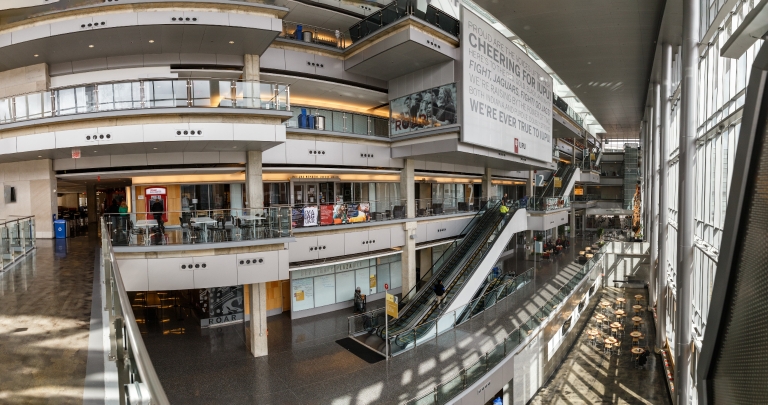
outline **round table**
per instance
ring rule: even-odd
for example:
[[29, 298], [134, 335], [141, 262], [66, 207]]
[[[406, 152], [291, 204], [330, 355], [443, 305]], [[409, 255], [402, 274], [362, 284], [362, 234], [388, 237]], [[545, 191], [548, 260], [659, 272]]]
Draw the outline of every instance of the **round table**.
[[625, 303], [626, 301], [626, 299], [624, 298], [616, 298], [616, 302], [619, 303]]
[[614, 312], [615, 315], [619, 315], [620, 316], [625, 314], [625, 311], [620, 309], [615, 311]]
[[604, 342], [608, 344], [614, 344], [618, 343], [618, 340], [612, 337], [607, 337], [609, 338], [604, 339]]
[[640, 300], [644, 298], [644, 296], [640, 294], [633, 296], [636, 298], [634, 299]]
[[601, 314], [597, 314], [596, 316], [595, 314], [595, 318], [599, 320], [602, 320], [606, 318], [605, 315]]
[[600, 334], [600, 332], [596, 329], [591, 329], [586, 333], [591, 336], [596, 336]]
[[635, 322], [641, 322], [642, 320], [642, 318], [638, 316], [636, 316], [631, 319]]
[[634, 338], [640, 338], [642, 335], [642, 333], [638, 331], [635, 331], [630, 333], [630, 336]]
[[591, 259], [593, 256], [593, 254], [585, 254], [585, 256], [587, 259]]
[[638, 311], [642, 310], [642, 306], [640, 305], [634, 305], [632, 308], [637, 311]]
[[601, 301], [599, 305], [602, 307], [606, 307], [611, 306], [611, 303], [606, 301]]
[[621, 327], [621, 324], [617, 322], [613, 322], [615, 323], [611, 323], [610, 326], [612, 328], [617, 328]]
[[638, 356], [644, 353], [645, 351], [644, 349], [637, 347], [633, 348], [631, 350], [632, 353]]
[[583, 249], [587, 252], [591, 251], [591, 247], [588, 246]]
[[579, 251], [579, 255], [582, 256], [585, 254], [585, 251]]

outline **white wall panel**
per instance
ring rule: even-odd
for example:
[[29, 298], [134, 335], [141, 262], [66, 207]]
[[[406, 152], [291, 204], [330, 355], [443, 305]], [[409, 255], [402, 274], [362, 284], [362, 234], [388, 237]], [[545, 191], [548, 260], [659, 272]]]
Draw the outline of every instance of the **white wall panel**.
[[118, 260], [118, 264], [124, 285], [127, 291], [148, 291], [148, 266], [147, 259], [129, 259], [125, 260]]
[[[109, 134], [111, 139], [100, 140], [98, 144], [115, 144], [138, 143], [144, 142], [144, 135], [143, 131], [144, 129], [142, 125], [128, 125], [124, 126], [98, 127], [96, 133], [105, 135]], [[57, 133], [57, 146], [58, 144], [58, 131]]]
[[375, 229], [370, 229], [368, 232], [368, 240], [372, 242], [368, 245], [369, 251], [381, 250], [382, 249], [387, 249], [391, 247], [390, 241], [391, 233], [390, 228], [379, 228]]
[[368, 154], [368, 146], [363, 144], [359, 144], [343, 143], [343, 154], [342, 161], [343, 165], [352, 166], [367, 166], [368, 162], [367, 154]]
[[313, 236], [308, 236], [306, 237], [297, 237], [295, 242], [289, 243], [289, 256], [290, 262], [295, 262], [318, 259], [318, 252], [314, 249], [317, 245], [317, 237]]
[[286, 141], [286, 147], [289, 152], [287, 155], [287, 163], [292, 164], [315, 164], [316, 162], [314, 154], [310, 154], [310, 151], [314, 151], [317, 150], [315, 141], [309, 140], [298, 140], [290, 139]]
[[43, 134], [38, 134], [22, 136], [18, 136], [16, 140], [17, 144], [17, 152], [22, 152], [42, 150], [51, 149], [55, 148], [56, 142], [55, 133], [41, 133]]
[[169, 258], [165, 259], [152, 259], [147, 261], [148, 275], [148, 290], [152, 291], [161, 290], [169, 290], [194, 289], [194, 272], [191, 270], [181, 270], [180, 266], [183, 264], [187, 265], [195, 262], [190, 258]]
[[[238, 280], [237, 284], [241, 285], [259, 283], [279, 280], [279, 251], [272, 251], [270, 252], [262, 252], [242, 254], [237, 254], [236, 261]], [[252, 260], [252, 264], [240, 263], [240, 261]], [[260, 258], [264, 263], [253, 264], [253, 261], [258, 261]]]
[[390, 243], [391, 247], [399, 247], [405, 245], [406, 241], [405, 231], [400, 227], [391, 227], [390, 230]]
[[263, 152], [262, 156], [262, 160], [263, 164], [284, 164], [287, 162], [286, 155], [286, 143], [282, 143], [267, 150]]
[[[236, 255], [219, 255], [217, 256], [212, 256], [194, 257], [195, 268], [193, 272], [194, 274], [194, 282], [195, 288], [206, 288], [230, 286], [238, 285], [238, 273], [236, 265]], [[201, 267], [205, 263], [205, 268]]]
[[356, 254], [366, 252], [368, 251], [368, 244], [362, 243], [368, 240], [368, 231], [349, 232], [344, 234], [345, 255]]
[[325, 235], [317, 237], [317, 245], [319, 248], [318, 252], [319, 254], [319, 258], [325, 258], [336, 257], [345, 255], [345, 245], [342, 243], [340, 243], [340, 238], [338, 234], [333, 235]]

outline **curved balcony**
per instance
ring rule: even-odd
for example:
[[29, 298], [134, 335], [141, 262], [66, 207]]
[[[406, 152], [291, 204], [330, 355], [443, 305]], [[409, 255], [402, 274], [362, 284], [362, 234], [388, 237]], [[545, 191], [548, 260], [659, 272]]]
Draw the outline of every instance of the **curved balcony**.
[[126, 110], [134, 110], [141, 111], [155, 109], [183, 108], [212, 109], [244, 109], [290, 111], [289, 86], [284, 84], [255, 81], [223, 80], [217, 79], [158, 79], [90, 84], [22, 95], [0, 99], [0, 129], [9, 124], [47, 118]]

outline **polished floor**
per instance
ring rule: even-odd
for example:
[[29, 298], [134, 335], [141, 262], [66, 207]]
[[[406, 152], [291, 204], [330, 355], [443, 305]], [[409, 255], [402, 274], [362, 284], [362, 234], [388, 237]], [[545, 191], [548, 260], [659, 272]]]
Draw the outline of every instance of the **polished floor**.
[[[577, 241], [567, 252], [554, 260], [537, 263], [535, 281], [524, 288], [518, 298], [499, 305], [431, 342], [386, 361], [369, 364], [334, 342], [347, 336], [347, 317], [353, 313], [351, 309], [292, 321], [287, 313], [268, 318], [269, 338], [269, 356], [253, 359], [245, 346], [242, 324], [211, 329], [201, 329], [191, 310], [180, 306], [167, 305], [158, 313], [152, 312], [143, 325], [145, 343], [168, 396], [173, 404], [201, 404], [218, 403], [241, 404], [392, 404], [401, 403], [431, 390], [433, 386], [472, 364], [528, 318], [555, 293], [580, 268], [572, 262], [583, 243]], [[514, 270], [518, 275], [535, 264], [518, 256], [504, 260], [504, 271]], [[144, 318], [142, 309], [137, 309], [137, 317]]]
[[[621, 350], [607, 354], [601, 345], [593, 345], [588, 338], [587, 331], [596, 327], [594, 314], [587, 327], [583, 330], [579, 339], [554, 375], [541, 389], [531, 401], [530, 405], [612, 404], [671, 405], [670, 397], [667, 389], [660, 355], [650, 354], [647, 363], [641, 367], [637, 366], [631, 353], [632, 339], [629, 335], [633, 328], [631, 319], [625, 322], [626, 328], [625, 334], [620, 340]], [[651, 312], [645, 310], [642, 315], [643, 321], [639, 329], [646, 339], [639, 341], [641, 347], [652, 351], [655, 330]], [[618, 289], [613, 287], [604, 289], [603, 299], [612, 302], [619, 296], [632, 300], [635, 294], [647, 295], [646, 290]], [[610, 329], [603, 329], [602, 336], [609, 336]], [[597, 306], [595, 313], [604, 312]]]
[[93, 287], [94, 263], [98, 240], [80, 237], [66, 240], [37, 240], [37, 249], [10, 268], [0, 273], [0, 404], [82, 404], [85, 384]]

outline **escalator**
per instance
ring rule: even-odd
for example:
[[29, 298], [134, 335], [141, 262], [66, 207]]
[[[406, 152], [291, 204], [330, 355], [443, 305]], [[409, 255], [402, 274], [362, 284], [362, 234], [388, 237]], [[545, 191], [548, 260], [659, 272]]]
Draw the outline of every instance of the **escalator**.
[[[500, 201], [488, 203], [484, 209], [471, 222], [465, 235], [461, 241], [454, 242], [455, 246], [444, 254], [429, 270], [422, 279], [420, 284], [404, 295], [399, 305], [399, 318], [389, 322], [389, 331], [390, 337], [413, 327], [425, 318], [430, 317], [435, 311], [433, 287], [442, 279], [446, 287], [446, 295], [450, 294], [450, 288], [462, 277], [457, 277], [467, 270], [467, 266], [472, 263], [479, 251], [481, 246], [486, 243], [492, 232], [504, 216], [499, 210]], [[384, 327], [380, 326], [373, 332], [383, 339], [385, 331]]]
[[[427, 286], [403, 309], [401, 317], [389, 323], [389, 334], [391, 345], [391, 353], [396, 354], [401, 351], [406, 350], [422, 338], [428, 339], [435, 334], [452, 327], [454, 320], [452, 316], [440, 318], [443, 314], [454, 310], [456, 306], [464, 305], [470, 301], [472, 295], [483, 281], [497, 259], [515, 233], [527, 229], [527, 223], [524, 210], [516, 217], [515, 210], [503, 215], [499, 210], [500, 204], [496, 203], [492, 206], [453, 254], [448, 265], [441, 269]], [[443, 280], [446, 292], [443, 301], [444, 307], [438, 308], [432, 287], [436, 284], [438, 280]], [[379, 328], [379, 336], [383, 338], [383, 328]], [[514, 222], [515, 227], [508, 226]]]

